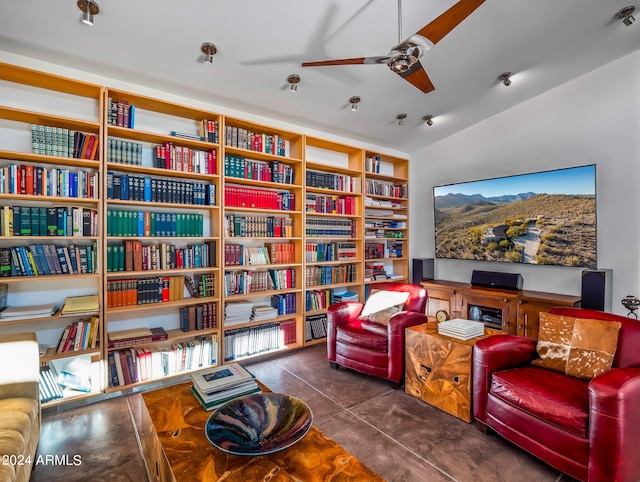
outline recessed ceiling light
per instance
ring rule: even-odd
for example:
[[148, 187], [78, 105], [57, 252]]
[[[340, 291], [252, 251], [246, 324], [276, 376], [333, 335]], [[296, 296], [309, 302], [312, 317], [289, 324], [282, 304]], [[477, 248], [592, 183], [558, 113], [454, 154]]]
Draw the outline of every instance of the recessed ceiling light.
[[506, 72], [498, 76], [498, 80], [502, 82], [505, 86], [509, 86], [511, 85], [511, 81], [510, 78], [512, 74], [511, 72]]
[[201, 52], [206, 55], [204, 61], [211, 64], [213, 63], [213, 57], [217, 52], [217, 48], [214, 43], [206, 42], [201, 45]]
[[99, 6], [95, 1], [91, 0], [78, 0], [77, 3], [78, 8], [83, 12], [81, 22], [86, 25], [93, 26], [94, 16], [99, 14], [100, 11]]

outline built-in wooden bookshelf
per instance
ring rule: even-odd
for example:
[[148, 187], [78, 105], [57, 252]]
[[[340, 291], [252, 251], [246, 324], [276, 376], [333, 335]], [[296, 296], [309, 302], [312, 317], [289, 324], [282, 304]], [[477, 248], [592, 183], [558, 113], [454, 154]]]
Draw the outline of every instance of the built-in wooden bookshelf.
[[409, 276], [408, 247], [409, 219], [408, 184], [409, 167], [408, 160], [374, 152], [368, 151], [365, 154], [364, 171], [365, 185], [364, 217], [365, 285], [371, 286], [380, 281], [408, 282]]
[[[221, 190], [219, 137], [221, 120], [218, 114], [107, 87], [104, 94], [105, 161], [103, 170], [105, 190], [105, 328], [108, 341], [104, 355], [107, 366], [107, 391], [116, 391], [157, 380], [166, 376], [179, 375], [219, 362], [220, 318], [220, 202]], [[152, 338], [150, 343], [141, 344], [135, 339], [128, 341], [116, 340], [121, 332], [132, 328], [162, 329], [166, 333]]]
[[[0, 322], [0, 332], [37, 331], [39, 342], [49, 346], [41, 361], [54, 367], [77, 358], [89, 368], [93, 388], [89, 393], [73, 392], [52, 404], [101, 393], [123, 391], [190, 371], [204, 365], [224, 362], [325, 342], [326, 308], [344, 293], [363, 301], [370, 286], [383, 279], [368, 279], [370, 263], [380, 264], [399, 281], [408, 281], [408, 160], [155, 98], [8, 65], [0, 65], [0, 92], [7, 89], [14, 104], [0, 105], [0, 166], [5, 177], [22, 164], [37, 174], [68, 170], [83, 189], [42, 193], [8, 187], [0, 192], [0, 218], [4, 223], [5, 207], [70, 208], [69, 215], [88, 212], [94, 229], [79, 236], [57, 231], [43, 236], [27, 232], [12, 237], [0, 230], [0, 248], [47, 245], [70, 249], [91, 247], [92, 267], [74, 274], [19, 275], [10, 256], [8, 276], [0, 278], [7, 287], [9, 305], [33, 304], [32, 300], [62, 304], [67, 296], [98, 294], [100, 301], [98, 339], [96, 346], [57, 354], [57, 347], [67, 325], [81, 318], [49, 317]], [[50, 126], [94, 136], [97, 147], [80, 158], [68, 157], [64, 147], [40, 145], [37, 126]], [[178, 366], [176, 360], [193, 351], [210, 353], [196, 364]], [[164, 359], [164, 368], [159, 375], [148, 364], [153, 357]], [[228, 317], [226, 308], [240, 308], [241, 318]]]
[[[2, 101], [0, 112], [0, 256], [2, 275], [0, 281], [7, 289], [7, 305], [13, 307], [54, 304], [62, 308], [67, 297], [89, 294], [102, 295], [102, 267], [99, 254], [102, 248], [101, 228], [102, 210], [100, 174], [102, 128], [101, 117], [103, 87], [9, 65], [3, 63], [0, 67], [0, 89]], [[53, 405], [101, 393], [104, 389], [102, 354], [102, 306], [95, 315], [93, 336], [64, 351], [58, 345], [66, 326], [90, 320], [90, 316], [61, 317], [59, 310], [51, 316], [0, 320], [0, 327], [4, 333], [35, 331], [38, 335], [39, 343], [45, 346], [40, 359], [43, 368], [52, 367], [61, 373], [80, 366], [83, 378], [82, 390], [72, 389], [67, 385], [55, 394], [50, 392], [43, 397], [47, 405]]]

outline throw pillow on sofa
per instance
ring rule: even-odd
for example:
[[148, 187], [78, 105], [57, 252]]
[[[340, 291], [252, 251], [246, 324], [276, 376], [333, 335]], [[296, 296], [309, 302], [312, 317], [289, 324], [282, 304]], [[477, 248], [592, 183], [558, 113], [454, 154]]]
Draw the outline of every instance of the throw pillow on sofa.
[[358, 319], [370, 321], [384, 325], [388, 325], [389, 319], [395, 314], [403, 310], [405, 304], [409, 296], [409, 292], [377, 290], [372, 290]]
[[540, 358], [531, 362], [534, 365], [557, 371], [575, 377], [589, 380], [611, 368], [615, 354], [620, 326], [619, 322], [569, 317], [542, 312], [540, 316], [539, 336], [536, 348]]

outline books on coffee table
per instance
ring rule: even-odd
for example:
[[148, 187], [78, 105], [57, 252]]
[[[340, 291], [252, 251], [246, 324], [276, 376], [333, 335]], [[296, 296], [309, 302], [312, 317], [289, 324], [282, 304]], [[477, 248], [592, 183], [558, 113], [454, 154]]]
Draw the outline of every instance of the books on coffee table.
[[253, 393], [258, 393], [262, 391], [255, 378], [252, 374], [243, 367], [237, 363], [232, 363], [225, 365], [211, 367], [194, 372], [190, 374], [193, 384], [191, 388], [192, 391], [205, 410], [209, 411], [235, 398]]
[[457, 318], [451, 320], [445, 321], [438, 324], [438, 333], [447, 336], [463, 340], [467, 340], [484, 335], [484, 324], [481, 322]]

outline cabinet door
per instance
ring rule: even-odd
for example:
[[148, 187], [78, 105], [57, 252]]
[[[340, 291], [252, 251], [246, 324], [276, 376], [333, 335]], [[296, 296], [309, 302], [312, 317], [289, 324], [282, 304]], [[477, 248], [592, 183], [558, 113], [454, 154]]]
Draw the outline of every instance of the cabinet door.
[[548, 303], [536, 301], [519, 300], [518, 304], [517, 321], [517, 328], [516, 333], [517, 335], [538, 339], [539, 323], [539, 313], [547, 311], [554, 306], [557, 306], [557, 303]]
[[[491, 317], [491, 323], [501, 319], [501, 327], [497, 326], [491, 328], [497, 329], [510, 334], [515, 334], [516, 328], [514, 321], [512, 317], [516, 312], [513, 300], [503, 296], [494, 296], [486, 294], [482, 294], [462, 293], [462, 317], [468, 319], [478, 319], [478, 321], [488, 321], [483, 319], [485, 315]], [[480, 318], [473, 312], [475, 310], [479, 310]]]
[[444, 310], [448, 313], [450, 318], [461, 316], [457, 307], [456, 299], [456, 290], [449, 288], [445, 288], [440, 286], [427, 283], [421, 283], [427, 291], [428, 299], [426, 310], [426, 316], [435, 317], [437, 311]]

